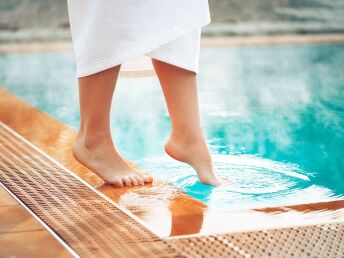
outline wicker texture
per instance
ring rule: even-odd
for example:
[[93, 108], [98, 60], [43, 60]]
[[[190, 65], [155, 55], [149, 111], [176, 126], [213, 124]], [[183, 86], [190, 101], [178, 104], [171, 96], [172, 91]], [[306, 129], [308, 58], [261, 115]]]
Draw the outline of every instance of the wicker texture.
[[170, 240], [174, 247], [184, 255], [188, 257], [246, 257], [244, 258], [262, 257], [344, 257], [344, 224], [327, 224], [323, 225], [278, 229], [244, 233], [227, 234], [198, 237], [183, 238]]

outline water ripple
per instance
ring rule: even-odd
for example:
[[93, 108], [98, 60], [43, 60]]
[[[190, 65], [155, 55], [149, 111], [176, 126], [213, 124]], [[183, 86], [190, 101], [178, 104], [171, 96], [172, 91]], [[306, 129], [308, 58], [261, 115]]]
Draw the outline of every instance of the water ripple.
[[231, 183], [230, 185], [215, 187], [202, 184], [199, 182], [192, 168], [184, 164], [165, 156], [146, 159], [138, 161], [139, 165], [156, 177], [161, 178], [175, 185], [192, 196], [204, 202], [217, 208], [256, 208], [261, 207], [286, 205], [324, 201], [335, 199], [331, 190], [314, 184], [312, 180], [314, 176], [311, 171], [306, 171], [296, 164], [279, 162], [264, 158], [252, 155], [228, 155], [216, 154], [212, 156], [214, 168], [221, 177], [226, 177]]

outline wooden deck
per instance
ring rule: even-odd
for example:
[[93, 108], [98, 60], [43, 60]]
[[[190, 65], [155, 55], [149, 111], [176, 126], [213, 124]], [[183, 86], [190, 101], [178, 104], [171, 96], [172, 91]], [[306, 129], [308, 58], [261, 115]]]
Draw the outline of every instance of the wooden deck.
[[[70, 253], [29, 213], [4, 189], [0, 185], [0, 257], [35, 257], [39, 258], [52, 257], [63, 258], [72, 257]], [[47, 248], [41, 248], [43, 247], [49, 247]]]

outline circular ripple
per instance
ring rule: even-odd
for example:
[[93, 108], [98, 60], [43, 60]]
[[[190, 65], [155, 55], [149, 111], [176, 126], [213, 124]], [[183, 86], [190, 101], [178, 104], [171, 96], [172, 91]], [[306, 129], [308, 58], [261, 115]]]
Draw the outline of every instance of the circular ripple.
[[328, 190], [312, 184], [312, 173], [304, 170], [295, 164], [279, 162], [251, 155], [225, 155], [218, 154], [212, 155], [213, 159], [214, 168], [218, 175], [228, 178], [231, 184], [217, 187], [209, 186], [199, 183], [194, 171], [191, 167], [167, 157], [159, 157], [142, 160], [139, 165], [157, 177], [162, 178], [174, 184], [184, 191], [192, 196], [201, 200], [209, 205], [214, 205], [219, 208], [224, 207], [256, 207], [276, 205], [283, 205], [301, 203], [322, 199], [328, 199], [331, 194]]

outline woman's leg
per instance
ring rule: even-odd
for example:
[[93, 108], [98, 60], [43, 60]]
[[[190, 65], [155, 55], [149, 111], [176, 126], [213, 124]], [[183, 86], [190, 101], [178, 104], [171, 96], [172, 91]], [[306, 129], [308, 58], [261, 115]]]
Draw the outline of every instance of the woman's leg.
[[201, 182], [206, 184], [215, 185], [219, 185], [220, 181], [215, 174], [213, 170], [211, 157], [205, 140], [201, 126], [198, 103], [196, 73], [153, 59], [152, 61], [162, 87], [171, 121], [172, 127], [172, 132], [165, 146], [166, 152], [173, 158], [180, 161], [185, 162], [192, 166], [196, 171]]
[[110, 129], [110, 111], [112, 99], [120, 67], [121, 66], [117, 66], [92, 75], [79, 78], [80, 117], [80, 129], [74, 145], [73, 152], [76, 159], [82, 164], [100, 176], [105, 182], [120, 186], [126, 185], [127, 186], [143, 184], [146, 182], [151, 182], [152, 178], [146, 175], [141, 174], [131, 169], [117, 151], [112, 141]]

